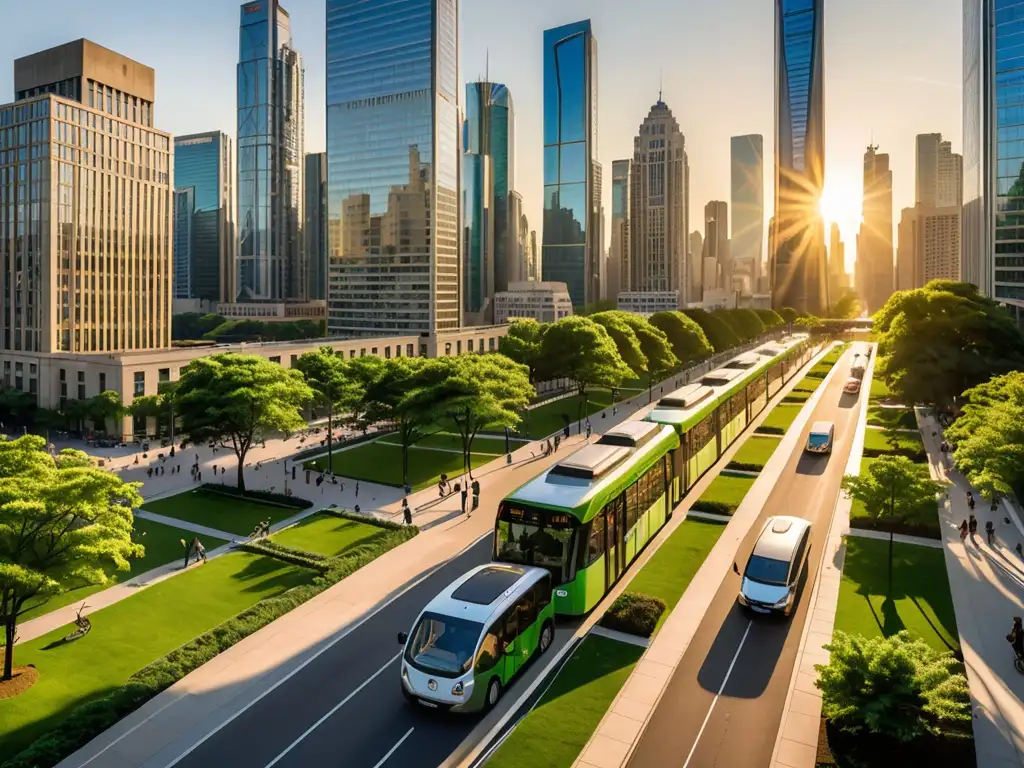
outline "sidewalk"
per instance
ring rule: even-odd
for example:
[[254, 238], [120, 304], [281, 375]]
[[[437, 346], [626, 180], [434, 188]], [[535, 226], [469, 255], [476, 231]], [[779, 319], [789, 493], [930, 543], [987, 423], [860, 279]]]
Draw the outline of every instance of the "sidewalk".
[[[983, 500], [975, 508], [980, 532], [973, 541], [960, 542], [958, 525], [970, 515], [965, 492], [971, 487], [960, 473], [946, 466], [939, 448], [943, 431], [933, 416], [918, 408], [917, 414], [933, 478], [949, 484], [948, 498], [939, 508], [939, 512], [947, 570], [974, 713], [973, 727], [978, 765], [983, 768], [1006, 768], [1024, 765], [1024, 677], [1015, 670], [1013, 652], [1004, 637], [1010, 630], [1012, 616], [1024, 614], [1024, 564], [1013, 548], [1024, 542], [1019, 512], [1006, 501], [994, 517]], [[984, 539], [984, 525], [990, 518], [996, 526], [996, 544], [991, 548]]]

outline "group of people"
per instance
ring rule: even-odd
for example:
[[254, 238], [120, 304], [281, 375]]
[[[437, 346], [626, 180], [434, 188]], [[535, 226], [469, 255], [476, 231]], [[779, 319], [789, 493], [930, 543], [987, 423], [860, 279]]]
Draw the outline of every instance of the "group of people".
[[[454, 484], [450, 484], [446, 473], [441, 473], [438, 483], [439, 498], [443, 498], [450, 493], [456, 493], [461, 494], [461, 510], [463, 514], [467, 514], [467, 506], [470, 492], [472, 492], [472, 504], [469, 513], [478, 508], [480, 493], [480, 483], [475, 478], [467, 487], [457, 480]], [[407, 501], [403, 498], [403, 511], [408, 509]], [[406, 515], [406, 522], [411, 525], [411, 515]], [[410, 490], [407, 485], [406, 492]]]
[[[969, 534], [973, 542], [978, 528], [978, 521], [972, 513], [967, 520], [962, 521], [960, 528], [960, 534], [961, 540], [965, 540]], [[987, 541], [990, 546], [994, 544], [995, 531], [993, 522], [990, 519], [985, 525]]]

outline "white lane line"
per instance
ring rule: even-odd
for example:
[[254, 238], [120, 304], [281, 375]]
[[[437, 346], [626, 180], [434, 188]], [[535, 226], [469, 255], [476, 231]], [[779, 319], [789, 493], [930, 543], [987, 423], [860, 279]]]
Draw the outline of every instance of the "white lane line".
[[740, 643], [731, 661], [721, 685], [712, 702], [707, 714], [695, 739], [692, 747], [682, 768], [688, 768], [699, 743], [701, 737], [708, 723], [714, 708], [722, 693], [730, 677], [732, 671], [751, 628], [753, 621], [749, 620]]
[[413, 732], [415, 728], [410, 728], [405, 734], [385, 755], [373, 768], [381, 768], [394, 753], [408, 738]]
[[[359, 693], [398, 659], [401, 655], [401, 650], [360, 685], [312, 725], [265, 767], [270, 768], [275, 765], [310, 734]], [[411, 728], [406, 737], [412, 732]]]

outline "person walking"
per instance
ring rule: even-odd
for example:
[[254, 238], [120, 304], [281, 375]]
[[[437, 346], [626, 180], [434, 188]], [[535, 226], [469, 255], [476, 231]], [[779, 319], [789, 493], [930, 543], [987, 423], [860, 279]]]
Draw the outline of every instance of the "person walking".
[[978, 525], [977, 520], [974, 515], [970, 515], [968, 524], [969, 534], [973, 543], [977, 531]]
[[586, 438], [588, 441], [591, 437], [592, 433], [592, 426], [588, 419], [586, 426]]
[[990, 546], [994, 546], [995, 531], [993, 522], [990, 520], [986, 522], [985, 528], [987, 538], [987, 542]]
[[479, 506], [480, 488], [480, 484], [478, 480], [474, 479], [471, 485], [472, 493], [473, 497], [472, 502], [472, 510], [476, 510]]
[[355, 492], [355, 497], [358, 498], [359, 492], [359, 483], [360, 482], [356, 481], [354, 490]]
[[963, 520], [959, 528], [961, 541], [965, 540], [968, 534], [968, 524], [967, 520]]
[[1011, 644], [1015, 653], [1018, 658], [1024, 656], [1024, 627], [1020, 616], [1013, 617], [1011, 632], [1006, 637], [1007, 641]]
[[461, 493], [461, 510], [463, 514], [467, 514], [467, 509], [468, 491], [466, 488], [462, 488]]
[[408, 498], [403, 498], [402, 503], [402, 508], [404, 523], [408, 526], [412, 526], [412, 516], [410, 508], [408, 502]]
[[972, 497], [974, 496], [969, 496], [968, 499], [968, 505], [969, 509], [973, 511], [975, 508], [976, 503], [974, 498]]

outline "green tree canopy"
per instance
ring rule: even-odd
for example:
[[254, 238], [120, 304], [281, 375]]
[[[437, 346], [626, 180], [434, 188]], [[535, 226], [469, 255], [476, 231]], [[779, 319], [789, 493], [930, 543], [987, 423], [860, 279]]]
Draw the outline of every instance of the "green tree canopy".
[[821, 318], [808, 315], [797, 319], [794, 323], [794, 328], [804, 331], [810, 332], [821, 329], [825, 325]]
[[348, 375], [348, 367], [344, 358], [330, 347], [325, 345], [316, 350], [304, 354], [298, 357], [294, 366], [303, 376], [313, 393], [313, 403], [315, 408], [326, 410], [328, 421], [327, 427], [328, 467], [329, 471], [333, 471], [333, 433], [336, 412], [350, 413], [362, 397], [362, 389], [359, 380]]
[[682, 312], [689, 317], [701, 327], [713, 349], [716, 353], [731, 349], [739, 345], [741, 340], [728, 324], [720, 318], [702, 309], [687, 309]]
[[584, 306], [578, 314], [582, 316], [590, 316], [602, 312], [613, 311], [617, 309], [617, 302], [613, 299], [602, 299]]
[[200, 340], [208, 333], [226, 322], [226, 318], [218, 314], [192, 312], [172, 315], [172, 337], [175, 341], [194, 340]]
[[514, 361], [527, 367], [531, 383], [537, 383], [541, 358], [541, 342], [547, 326], [532, 319], [519, 319], [511, 321], [508, 332], [501, 344], [501, 353]]
[[115, 474], [91, 467], [91, 460], [81, 451], [62, 452], [56, 459], [47, 453], [44, 438], [30, 435], [11, 441], [0, 436], [0, 620], [4, 624], [6, 641], [3, 678], [12, 677], [17, 619], [27, 609], [26, 602], [48, 597], [75, 586], [107, 583], [109, 570], [128, 570], [128, 558], [142, 556], [142, 546], [132, 543], [133, 508], [142, 504], [138, 483], [125, 483]]
[[652, 384], [668, 373], [679, 368], [680, 362], [674, 353], [666, 333], [643, 317], [634, 313], [620, 312], [622, 322], [630, 326], [639, 341], [641, 350], [647, 361], [647, 369], [650, 374]]
[[678, 311], [661, 311], [653, 314], [649, 319], [650, 324], [665, 334], [677, 359], [684, 364], [710, 356], [714, 351], [706, 335], [701, 327], [688, 316]]
[[245, 489], [244, 472], [245, 457], [253, 444], [272, 436], [297, 430], [306, 425], [299, 410], [315, 396], [298, 370], [287, 369], [260, 356], [224, 353], [196, 359], [188, 365], [180, 379], [174, 395], [175, 410], [180, 419], [183, 436], [191, 443], [204, 443], [214, 441], [232, 449], [238, 459], [237, 479], [239, 489]]
[[544, 335], [541, 347], [542, 369], [552, 378], [566, 378], [575, 382], [580, 396], [585, 395], [587, 387], [594, 386], [616, 387], [632, 377], [633, 373], [620, 356], [613, 340], [604, 327], [588, 318], [577, 316], [569, 316], [550, 325]]
[[105, 431], [107, 423], [121, 418], [127, 411], [118, 392], [113, 390], [106, 390], [88, 400], [87, 411], [88, 417], [94, 424], [96, 428]]
[[828, 665], [814, 665], [820, 676], [815, 685], [822, 691], [822, 713], [845, 730], [883, 734], [902, 742], [912, 741], [927, 732], [938, 733], [953, 726], [964, 727], [971, 723], [971, 707], [966, 677], [957, 671], [959, 666], [952, 653], [937, 651], [905, 630], [889, 637], [864, 638], [836, 630], [830, 644], [824, 646], [830, 653]]
[[791, 307], [783, 307], [778, 310], [778, 315], [782, 318], [784, 323], [794, 323], [801, 315], [798, 311]]
[[737, 309], [719, 310], [714, 311], [712, 315], [720, 318], [727, 323], [737, 336], [743, 342], [752, 340], [763, 334], [766, 329], [765, 325], [756, 312], [748, 308], [735, 308]]
[[847, 290], [830, 306], [829, 317], [837, 319], [852, 319], [860, 317], [863, 314], [864, 306], [857, 293], [851, 290]]
[[779, 314], [773, 310], [769, 309], [755, 309], [754, 311], [762, 321], [767, 329], [776, 328], [785, 324], [785, 322]]
[[640, 342], [632, 326], [622, 318], [627, 313], [616, 311], [608, 311], [591, 315], [589, 319], [605, 328], [615, 344], [621, 358], [632, 371], [638, 377], [647, 371], [647, 360], [641, 348]]

